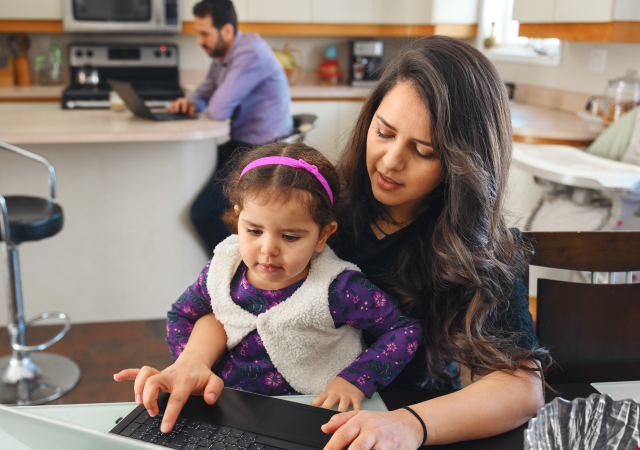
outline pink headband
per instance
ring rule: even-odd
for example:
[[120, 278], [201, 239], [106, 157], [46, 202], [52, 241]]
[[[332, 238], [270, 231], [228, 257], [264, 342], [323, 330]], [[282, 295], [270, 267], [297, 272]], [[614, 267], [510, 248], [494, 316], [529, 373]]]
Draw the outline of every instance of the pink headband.
[[253, 168], [265, 165], [274, 165], [272, 164], [284, 165], [296, 168], [300, 168], [309, 172], [317, 178], [326, 190], [330, 199], [332, 206], [333, 204], [333, 197], [332, 192], [328, 183], [324, 177], [320, 173], [316, 166], [308, 163], [302, 159], [296, 160], [292, 158], [279, 156], [271, 156], [258, 159], [250, 163], [245, 167], [239, 178], [240, 180], [245, 173]]

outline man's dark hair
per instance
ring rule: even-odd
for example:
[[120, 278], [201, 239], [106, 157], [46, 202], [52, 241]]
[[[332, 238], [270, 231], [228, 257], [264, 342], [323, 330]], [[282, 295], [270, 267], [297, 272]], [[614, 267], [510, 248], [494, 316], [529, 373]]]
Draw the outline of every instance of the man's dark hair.
[[203, 18], [210, 16], [212, 19], [213, 26], [219, 30], [226, 24], [229, 23], [234, 27], [234, 36], [237, 32], [237, 15], [232, 1], [228, 0], [203, 0], [193, 6], [193, 14], [198, 17]]

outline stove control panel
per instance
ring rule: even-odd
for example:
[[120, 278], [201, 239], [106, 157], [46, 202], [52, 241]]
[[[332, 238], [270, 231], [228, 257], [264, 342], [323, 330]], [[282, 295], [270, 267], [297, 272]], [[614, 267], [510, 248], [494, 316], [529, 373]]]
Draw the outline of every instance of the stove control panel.
[[96, 67], [178, 67], [178, 47], [174, 44], [120, 44], [116, 43], [104, 44], [75, 44], [69, 44], [68, 53], [68, 59], [71, 67], [82, 67], [88, 65]]

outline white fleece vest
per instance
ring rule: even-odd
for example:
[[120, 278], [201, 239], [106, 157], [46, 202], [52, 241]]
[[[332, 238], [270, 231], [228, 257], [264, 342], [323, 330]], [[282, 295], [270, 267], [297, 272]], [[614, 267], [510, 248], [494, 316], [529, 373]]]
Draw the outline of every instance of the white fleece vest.
[[305, 281], [291, 297], [263, 313], [256, 316], [234, 303], [230, 295], [230, 282], [241, 261], [237, 235], [231, 235], [215, 248], [206, 282], [214, 315], [223, 324], [227, 335], [227, 348], [231, 349], [240, 343], [245, 336], [256, 328], [273, 364], [292, 387], [302, 394], [310, 395], [324, 392], [330, 381], [357, 358], [364, 349], [360, 331], [346, 325], [336, 328], [329, 310], [328, 297], [330, 284], [339, 274], [346, 270], [360, 271], [357, 266], [339, 259], [329, 247], [312, 258], [309, 274]]

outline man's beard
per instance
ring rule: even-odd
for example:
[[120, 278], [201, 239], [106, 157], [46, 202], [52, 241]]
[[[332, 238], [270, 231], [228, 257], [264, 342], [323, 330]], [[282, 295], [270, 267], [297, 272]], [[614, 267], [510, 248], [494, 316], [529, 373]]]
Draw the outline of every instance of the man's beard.
[[219, 39], [215, 47], [209, 52], [207, 47], [203, 45], [203, 48], [212, 58], [217, 59], [223, 56], [226, 50], [226, 43], [223, 41], [221, 36], [219, 34]]

